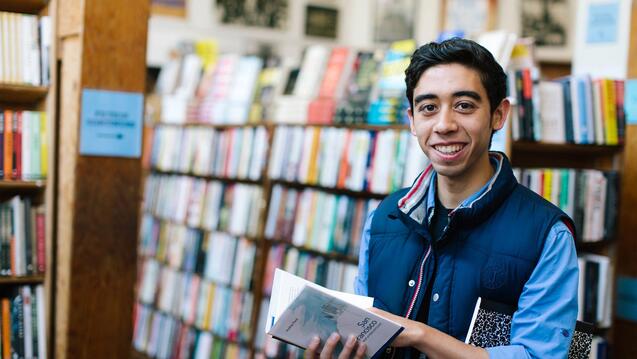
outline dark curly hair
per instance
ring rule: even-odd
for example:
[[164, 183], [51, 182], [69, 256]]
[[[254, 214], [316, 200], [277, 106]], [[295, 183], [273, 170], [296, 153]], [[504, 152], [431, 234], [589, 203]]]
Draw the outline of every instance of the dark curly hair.
[[413, 112], [413, 92], [422, 74], [429, 68], [437, 65], [457, 63], [477, 71], [488, 96], [491, 115], [506, 96], [507, 75], [488, 50], [474, 41], [458, 38], [453, 38], [439, 43], [431, 42], [420, 47], [412, 54], [410, 64], [405, 71], [406, 97]]

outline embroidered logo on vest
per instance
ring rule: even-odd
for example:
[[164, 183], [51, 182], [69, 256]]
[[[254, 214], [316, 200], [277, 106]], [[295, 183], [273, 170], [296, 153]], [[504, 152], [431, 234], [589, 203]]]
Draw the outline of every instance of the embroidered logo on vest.
[[483, 286], [487, 288], [492, 290], [500, 288], [504, 285], [505, 279], [505, 275], [503, 263], [491, 261], [483, 268], [481, 278]]

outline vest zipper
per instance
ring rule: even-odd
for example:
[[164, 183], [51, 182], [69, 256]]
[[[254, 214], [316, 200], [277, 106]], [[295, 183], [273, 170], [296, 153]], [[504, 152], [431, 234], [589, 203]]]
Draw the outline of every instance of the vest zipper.
[[428, 250], [420, 266], [419, 277], [417, 286], [412, 298], [411, 301], [410, 305], [407, 312], [405, 316], [407, 318], [409, 318], [415, 304], [418, 295], [421, 288], [422, 282], [423, 277], [424, 265], [429, 256], [431, 252], [431, 245], [429, 245]]

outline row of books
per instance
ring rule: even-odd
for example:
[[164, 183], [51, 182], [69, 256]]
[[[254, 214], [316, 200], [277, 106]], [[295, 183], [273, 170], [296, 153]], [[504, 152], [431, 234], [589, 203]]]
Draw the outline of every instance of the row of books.
[[594, 78], [582, 75], [565, 77], [554, 81], [534, 81], [534, 70], [526, 69], [509, 72], [511, 92], [518, 106], [513, 110], [512, 135], [514, 140], [525, 140], [559, 143], [614, 145], [623, 143], [625, 134], [624, 81], [605, 78]]
[[593, 323], [598, 327], [603, 328], [607, 328], [611, 326], [612, 322], [612, 304], [613, 282], [613, 266], [609, 257], [601, 255], [591, 254], [583, 254], [578, 257], [579, 275], [578, 298], [578, 320]]
[[209, 331], [203, 331], [171, 316], [144, 305], [138, 304], [135, 307], [134, 331], [133, 344], [135, 349], [146, 354], [151, 357], [161, 359], [191, 359], [226, 358], [248, 359], [250, 354], [248, 346], [217, 337]]
[[254, 242], [243, 238], [238, 238], [222, 232], [204, 232], [200, 230], [188, 228], [182, 225], [161, 221], [148, 216], [143, 217], [140, 242], [140, 254], [146, 257], [151, 257], [158, 262], [150, 261], [146, 262], [142, 281], [144, 297], [150, 300], [162, 275], [159, 271], [162, 267], [159, 263], [164, 263], [174, 270], [179, 270], [189, 273], [195, 273], [215, 283], [230, 286], [236, 289], [249, 289], [251, 285], [253, 269], [256, 257], [256, 246]]
[[195, 118], [197, 122], [221, 124], [237, 124], [246, 123], [251, 107], [258, 78], [264, 63], [260, 58], [253, 56], [242, 56], [235, 54], [227, 54], [220, 56], [215, 64], [204, 71], [201, 59], [195, 53], [187, 53], [181, 58], [170, 63], [163, 68], [158, 81], [157, 93], [162, 94], [162, 121], [169, 123], [184, 123], [190, 118]]
[[5, 12], [0, 12], [0, 83], [6, 83], [36, 85], [48, 85], [49, 81], [49, 68], [48, 70], [50, 46], [52, 39], [50, 17], [44, 16], [39, 18], [34, 15]]
[[47, 354], [46, 349], [45, 324], [44, 299], [44, 289], [42, 285], [35, 286], [20, 286], [11, 290], [11, 293], [4, 294], [1, 300], [1, 331], [0, 352], [3, 358], [46, 358]]
[[559, 207], [574, 220], [578, 239], [587, 242], [592, 242], [615, 238], [616, 228], [619, 199], [618, 194], [618, 173], [614, 171], [582, 170], [567, 169], [525, 169], [514, 172], [521, 183]]
[[29, 197], [15, 196], [8, 201], [0, 203], [0, 276], [23, 276], [44, 273], [46, 264], [45, 255], [45, 212], [43, 206], [35, 205]]
[[234, 128], [223, 130], [201, 127], [192, 127], [158, 126], [155, 130], [151, 160], [152, 167], [161, 171], [171, 171], [206, 176], [259, 180], [262, 174], [266, 160], [268, 148], [268, 135], [266, 130], [263, 126], [256, 127]]
[[143, 271], [141, 285], [138, 296], [139, 302], [151, 306], [168, 315], [172, 316], [188, 325], [196, 326], [200, 330], [212, 331], [215, 335], [232, 340], [244, 342], [248, 341], [250, 337], [250, 325], [253, 301], [253, 293], [246, 291], [238, 290], [211, 282], [195, 273], [189, 273], [175, 270], [165, 265], [159, 265], [159, 282], [147, 284], [153, 280], [146, 281], [150, 276], [146, 274], [157, 262], [152, 259], [147, 259], [143, 266]]
[[266, 268], [264, 278], [264, 285], [263, 292], [265, 296], [269, 296], [271, 292], [274, 273], [275, 268], [280, 268], [308, 280], [331, 289], [353, 293], [354, 291], [354, 283], [358, 270], [356, 265], [340, 261], [327, 259], [326, 257], [309, 253], [294, 247], [284, 244], [277, 244], [270, 247], [268, 255]]
[[163, 67], [158, 82], [157, 91], [162, 97], [162, 121], [171, 123], [200, 122], [222, 124], [257, 123], [266, 120], [284, 123], [373, 123], [378, 124], [405, 123], [407, 119], [405, 110], [408, 104], [404, 96], [404, 71], [408, 65], [411, 54], [415, 49], [415, 43], [412, 39], [394, 43], [387, 51], [358, 51], [352, 48], [340, 46], [332, 48], [322, 45], [313, 45], [306, 48], [299, 66], [282, 66], [278, 60], [264, 62], [256, 57], [233, 54], [221, 55], [215, 65], [204, 70], [201, 59], [195, 54], [187, 51]]
[[304, 350], [291, 344], [286, 343], [273, 338], [271, 335], [266, 334], [262, 328], [266, 328], [266, 322], [268, 319], [268, 310], [271, 298], [267, 297], [261, 300], [257, 329], [254, 346], [256, 350], [255, 357], [259, 359], [274, 358], [302, 358], [304, 354]]
[[152, 214], [159, 218], [185, 224], [191, 227], [228, 232], [235, 235], [246, 235], [256, 237], [261, 204], [263, 200], [262, 187], [256, 185], [237, 183], [230, 184], [219, 181], [208, 181], [187, 176], [165, 175], [149, 175], [146, 180], [144, 207], [145, 212]]
[[48, 169], [47, 156], [47, 138], [46, 113], [34, 111], [16, 111], [0, 109], [0, 179], [11, 180], [33, 180], [46, 178]]
[[345, 254], [351, 257], [357, 257], [362, 230], [369, 213], [377, 207], [379, 200], [371, 199], [353, 198], [349, 196], [332, 194], [312, 189], [299, 190], [275, 184], [272, 191], [265, 231], [266, 238], [281, 240], [292, 243], [296, 246], [308, 248], [327, 253], [329, 252]]
[[268, 168], [268, 176], [273, 179], [304, 183], [320, 186], [378, 193], [388, 193], [409, 185], [425, 167], [428, 161], [422, 152], [415, 138], [408, 131], [394, 130], [371, 131], [329, 127], [314, 127], [282, 126], [275, 129], [271, 156]]

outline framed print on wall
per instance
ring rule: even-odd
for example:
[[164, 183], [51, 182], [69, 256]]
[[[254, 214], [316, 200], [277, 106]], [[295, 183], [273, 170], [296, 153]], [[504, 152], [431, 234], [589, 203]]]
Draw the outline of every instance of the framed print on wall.
[[306, 5], [305, 28], [305, 35], [310, 36], [314, 36], [335, 39], [338, 33], [338, 9], [324, 6], [312, 5]]
[[536, 56], [539, 61], [552, 62], [571, 62], [574, 24], [573, 20], [575, 12], [575, 3], [571, 0], [525, 0], [521, 2], [521, 33], [523, 37], [533, 37], [535, 40]]
[[219, 19], [222, 24], [230, 24], [268, 28], [278, 30], [286, 29], [288, 16], [288, 0], [256, 0], [248, 1], [226, 0], [216, 0], [216, 7], [219, 14]]
[[414, 15], [416, 12], [416, 0], [375, 0], [374, 29], [374, 42], [379, 43], [386, 43], [413, 38], [414, 34]]

